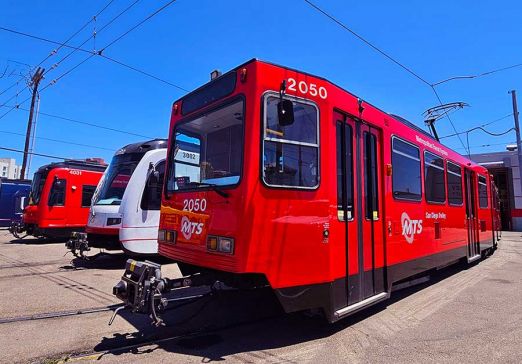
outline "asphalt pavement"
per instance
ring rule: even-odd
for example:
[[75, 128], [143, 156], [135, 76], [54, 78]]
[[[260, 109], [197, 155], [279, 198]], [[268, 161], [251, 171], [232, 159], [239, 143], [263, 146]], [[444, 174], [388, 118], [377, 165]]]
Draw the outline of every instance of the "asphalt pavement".
[[[472, 266], [453, 265], [434, 274], [429, 281], [393, 293], [390, 300], [334, 324], [329, 324], [318, 317], [282, 313], [270, 291], [246, 292], [225, 292], [182, 305], [164, 315], [167, 326], [158, 328], [152, 327], [147, 317], [123, 311], [109, 327], [108, 322], [119, 302], [111, 293], [112, 287], [120, 278], [127, 258], [122, 254], [112, 253], [84, 263], [68, 254], [63, 244], [33, 239], [13, 240], [5, 230], [0, 230], [0, 363], [44, 363], [75, 362], [111, 363], [158, 362], [195, 363], [218, 361], [249, 363], [331, 363], [348, 362], [377, 363], [439, 363], [443, 362], [480, 363], [522, 363], [522, 233], [504, 232], [499, 248], [494, 255]], [[176, 264], [162, 261], [164, 272], [170, 277], [180, 276]]]

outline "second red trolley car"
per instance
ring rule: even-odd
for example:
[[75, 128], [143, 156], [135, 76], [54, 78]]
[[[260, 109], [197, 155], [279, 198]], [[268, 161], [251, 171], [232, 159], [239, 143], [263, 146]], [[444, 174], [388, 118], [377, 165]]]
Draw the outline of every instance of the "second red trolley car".
[[94, 159], [83, 161], [71, 160], [45, 165], [39, 168], [34, 174], [28, 206], [24, 209], [21, 225], [10, 227], [13, 234], [18, 237], [25, 233], [36, 237], [59, 238], [68, 238], [73, 231], [83, 230], [87, 223], [88, 214], [93, 194], [102, 175], [107, 166], [102, 160]]
[[252, 59], [173, 103], [166, 175], [158, 236], [160, 254], [177, 261], [184, 278], [178, 279], [162, 278], [159, 265], [129, 260], [123, 278], [113, 292], [135, 311], [150, 313], [158, 323], [157, 311], [166, 307], [162, 295], [178, 288], [220, 283], [233, 287], [271, 287], [286, 312], [320, 308], [331, 322], [389, 297], [393, 284], [460, 260], [470, 263], [493, 251], [496, 245], [493, 229], [493, 208], [490, 176], [485, 169], [439, 143], [427, 133], [400, 117], [388, 114], [324, 79], [287, 68]]

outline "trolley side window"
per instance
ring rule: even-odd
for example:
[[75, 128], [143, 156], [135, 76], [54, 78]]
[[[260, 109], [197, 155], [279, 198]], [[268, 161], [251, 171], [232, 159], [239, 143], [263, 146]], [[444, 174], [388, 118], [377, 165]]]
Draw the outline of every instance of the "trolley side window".
[[458, 206], [462, 205], [463, 201], [462, 184], [462, 174], [460, 166], [449, 161], [447, 163], [447, 170], [448, 192], [448, 201], [450, 205], [454, 205]]
[[368, 219], [379, 220], [378, 195], [377, 163], [377, 143], [375, 135], [365, 131], [363, 134], [364, 138], [364, 158], [365, 168], [364, 166], [365, 174], [364, 178], [365, 184], [364, 183], [365, 194], [365, 217]]
[[49, 196], [48, 205], [51, 206], [64, 206], [65, 204], [66, 183], [66, 179], [62, 179], [56, 178], [53, 182]]
[[280, 125], [278, 118], [277, 106], [280, 101], [279, 97], [267, 96], [265, 100], [264, 110], [265, 114], [263, 138], [263, 180], [267, 185], [277, 187], [288, 187], [314, 189], [319, 185], [319, 143], [318, 110], [314, 104], [293, 100], [294, 122], [290, 125]]
[[434, 203], [445, 203], [446, 197], [444, 171], [444, 159], [427, 151], [424, 152], [425, 186], [425, 194], [427, 202]]
[[89, 185], [83, 185], [82, 188], [82, 207], [90, 207], [91, 205], [92, 200], [96, 187], [97, 186]]
[[353, 142], [352, 144], [353, 136], [352, 127], [342, 121], [338, 121], [336, 125], [337, 153], [337, 203], [338, 217], [341, 221], [350, 220], [353, 218]]
[[148, 176], [145, 186], [140, 206], [142, 210], [160, 210], [161, 202], [162, 186], [163, 186], [165, 171], [165, 161], [160, 161], [156, 166], [153, 171], [151, 170]]
[[486, 177], [479, 175], [478, 178], [478, 187], [479, 203], [479, 207], [482, 208], [487, 208], [488, 206], [488, 197], [487, 188]]
[[419, 148], [409, 143], [395, 137], [392, 140], [392, 164], [393, 168], [392, 177], [393, 195], [395, 199], [420, 201], [422, 196], [421, 191], [421, 172], [420, 153]]

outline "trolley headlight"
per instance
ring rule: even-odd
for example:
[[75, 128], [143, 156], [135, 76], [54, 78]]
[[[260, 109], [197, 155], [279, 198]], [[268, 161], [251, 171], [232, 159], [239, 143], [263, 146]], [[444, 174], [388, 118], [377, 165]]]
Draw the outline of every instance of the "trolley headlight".
[[218, 250], [221, 252], [225, 253], [232, 254], [234, 250], [234, 239], [230, 238], [220, 237], [218, 243]]
[[218, 247], [218, 237], [214, 236], [208, 236], [207, 241], [207, 249], [213, 251], [217, 251]]
[[159, 229], [158, 232], [158, 242], [165, 242], [166, 240], [166, 231], [162, 229]]
[[174, 244], [176, 241], [176, 231], [172, 230], [159, 229], [158, 232], [158, 242], [163, 243], [169, 243]]
[[209, 235], [207, 239], [207, 250], [212, 251], [229, 254], [234, 254], [234, 240], [233, 238]]
[[121, 218], [107, 218], [107, 223], [106, 221], [107, 226], [116, 225], [120, 224], [121, 222]]

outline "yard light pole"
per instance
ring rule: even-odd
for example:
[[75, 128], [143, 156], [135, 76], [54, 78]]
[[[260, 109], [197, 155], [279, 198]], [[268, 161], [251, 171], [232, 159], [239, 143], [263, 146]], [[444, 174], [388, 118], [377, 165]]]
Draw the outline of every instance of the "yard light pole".
[[519, 173], [519, 179], [520, 177], [519, 184], [520, 188], [522, 189], [522, 147], [520, 134], [519, 117], [517, 105], [516, 92], [515, 90], [512, 90], [508, 93], [511, 93], [512, 99], [513, 113], [515, 126], [517, 146], [518, 165]]

